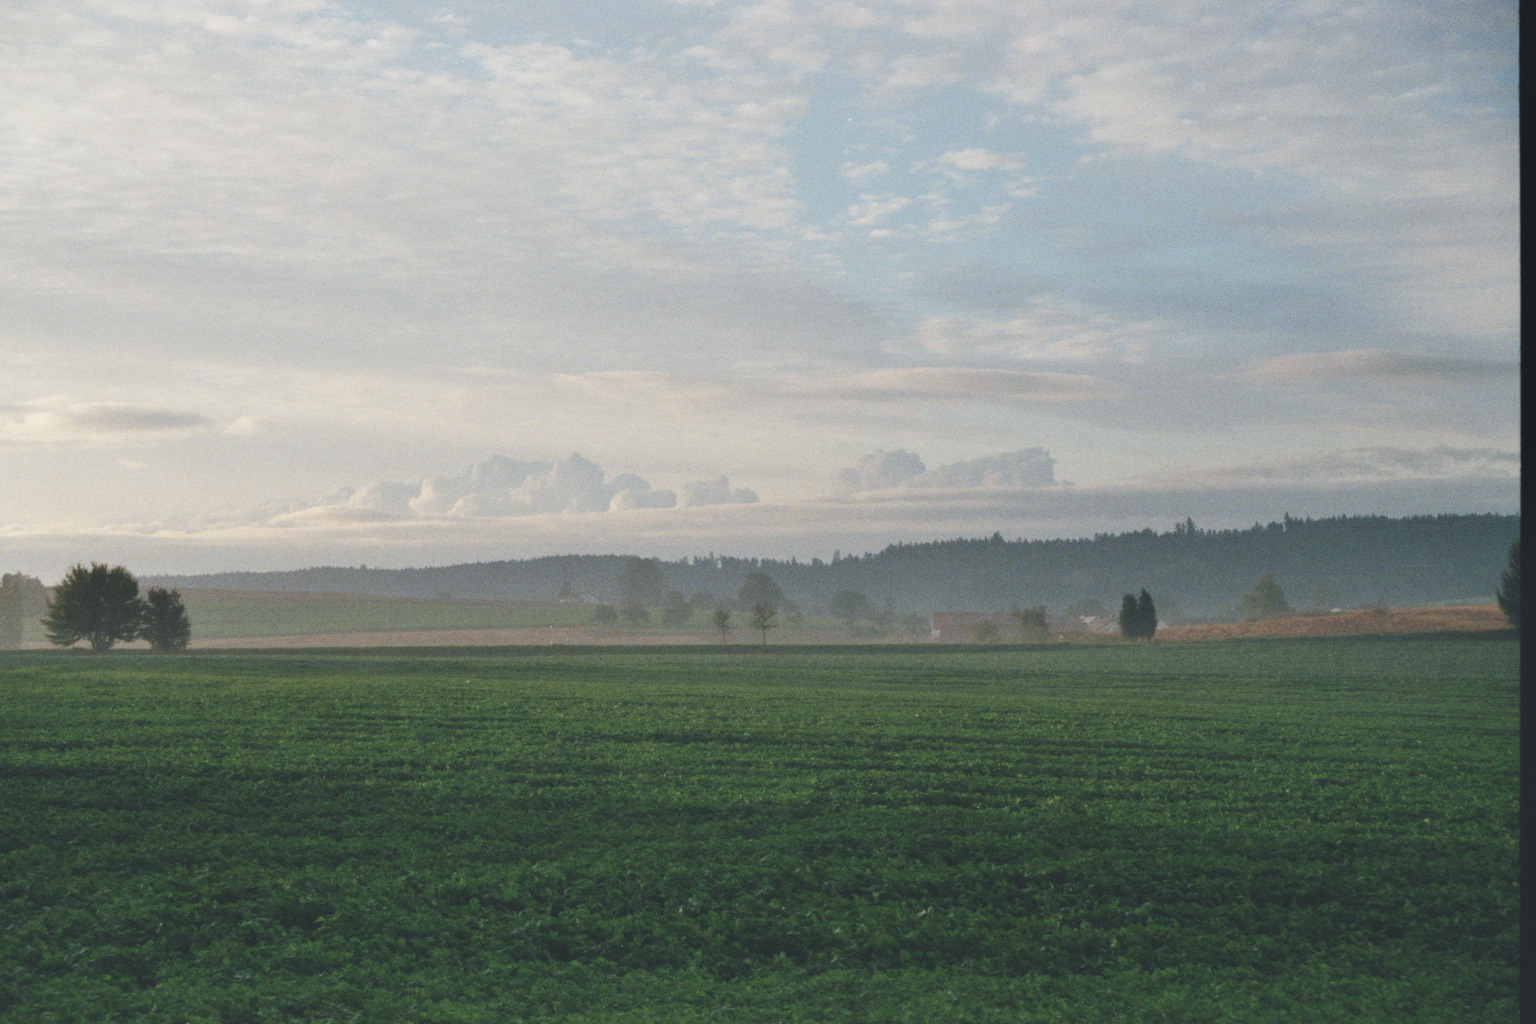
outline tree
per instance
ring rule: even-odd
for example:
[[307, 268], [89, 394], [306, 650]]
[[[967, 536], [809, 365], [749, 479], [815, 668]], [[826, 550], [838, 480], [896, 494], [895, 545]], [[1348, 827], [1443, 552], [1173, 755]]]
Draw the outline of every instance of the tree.
[[1045, 642], [1049, 637], [1049, 629], [1046, 608], [1043, 604], [1022, 610], [1016, 609], [1011, 612], [1017, 624], [1016, 641], [1022, 643], [1032, 643]]
[[191, 631], [190, 622], [184, 605], [178, 591], [150, 587], [143, 602], [140, 636], [149, 642], [152, 649], [167, 652], [184, 650], [189, 643]]
[[989, 619], [977, 621], [973, 627], [972, 634], [973, 642], [979, 644], [991, 644], [1000, 642], [1001, 634], [996, 623]]
[[129, 642], [138, 636], [144, 607], [139, 599], [137, 581], [127, 569], [93, 563], [89, 568], [76, 564], [55, 588], [54, 598], [49, 603], [43, 620], [49, 641], [59, 646], [68, 647], [84, 638], [97, 653], [108, 651], [117, 641]]
[[724, 643], [731, 628], [731, 614], [729, 610], [722, 608], [717, 608], [712, 615], [711, 620], [713, 626], [721, 634], [721, 642]]
[[1139, 609], [1137, 598], [1129, 592], [1123, 595], [1121, 609], [1119, 615], [1119, 626], [1122, 637], [1126, 639], [1135, 639], [1139, 637]]
[[1154, 602], [1147, 590], [1142, 588], [1137, 603], [1137, 628], [1139, 637], [1151, 641], [1154, 637], [1158, 627], [1158, 618]]
[[829, 614], [837, 618], [844, 619], [850, 628], [858, 619], [871, 617], [875, 610], [866, 595], [854, 590], [840, 590], [831, 600], [828, 605]]
[[636, 605], [648, 608], [661, 604], [663, 589], [663, 576], [659, 559], [646, 559], [631, 557], [624, 561], [619, 583], [624, 605]]
[[638, 602], [631, 601], [625, 603], [619, 614], [625, 622], [631, 625], [638, 625], [650, 622], [650, 615], [647, 609]]
[[679, 626], [686, 624], [693, 614], [693, 608], [681, 591], [673, 590], [667, 594], [667, 607], [662, 610], [661, 619], [664, 625]]
[[777, 614], [777, 606], [764, 602], [753, 605], [751, 622], [752, 627], [762, 632], [762, 643], [766, 645], [768, 631], [779, 625], [774, 620]]
[[0, 583], [0, 649], [13, 649], [21, 645], [24, 618], [23, 599], [18, 577], [6, 573]]
[[1518, 628], [1520, 624], [1520, 541], [1518, 536], [1510, 546], [1507, 567], [1501, 576], [1499, 589], [1496, 595], [1497, 602], [1510, 624]]
[[766, 574], [759, 572], [750, 572], [746, 576], [738, 594], [739, 603], [745, 608], [754, 608], [760, 604], [770, 605], [776, 610], [786, 604], [784, 596], [777, 584]]
[[1272, 573], [1264, 573], [1260, 577], [1253, 592], [1243, 596], [1244, 618], [1249, 621], [1259, 621], [1287, 613], [1292, 610], [1281, 588], [1276, 582]]
[[619, 616], [618, 609], [611, 605], [605, 604], [599, 604], [594, 608], [593, 619], [595, 623], [604, 624], [610, 624], [616, 622]]

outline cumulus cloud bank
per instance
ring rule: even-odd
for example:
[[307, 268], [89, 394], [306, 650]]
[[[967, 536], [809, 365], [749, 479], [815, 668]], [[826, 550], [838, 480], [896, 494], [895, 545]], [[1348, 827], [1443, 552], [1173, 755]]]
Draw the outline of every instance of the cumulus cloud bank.
[[495, 455], [451, 477], [432, 476], [415, 483], [377, 481], [357, 490], [345, 487], [329, 496], [323, 504], [401, 515], [441, 515], [461, 517], [504, 517], [556, 513], [623, 511], [646, 508], [674, 508], [678, 502], [675, 491], [654, 488], [644, 479], [630, 472], [607, 476], [601, 467], [577, 454], [557, 462], [521, 461]]
[[728, 504], [746, 504], [757, 503], [759, 499], [755, 491], [744, 488], [732, 489], [726, 476], [722, 475], [714, 479], [685, 484], [684, 493], [684, 504], [689, 507]]
[[[340, 487], [306, 511], [332, 514], [369, 512], [385, 516], [446, 516], [464, 518], [498, 518], [565, 513], [621, 512], [642, 509], [669, 509], [679, 507], [677, 491], [652, 486], [646, 479], [633, 473], [606, 474], [602, 467], [576, 453], [561, 461], [517, 460], [496, 454], [452, 476], [430, 476], [414, 482], [376, 481], [359, 488]], [[733, 488], [728, 478], [724, 476], [684, 484], [682, 504], [688, 507], [758, 503], [758, 493], [746, 488]]]
[[901, 450], [890, 452], [879, 450], [864, 457], [854, 466], [840, 470], [837, 477], [840, 490], [850, 492], [907, 488], [958, 489], [1019, 489], [1058, 486], [1054, 473], [1056, 462], [1044, 448], [1026, 448], [1013, 452], [954, 463], [929, 470], [917, 455]]

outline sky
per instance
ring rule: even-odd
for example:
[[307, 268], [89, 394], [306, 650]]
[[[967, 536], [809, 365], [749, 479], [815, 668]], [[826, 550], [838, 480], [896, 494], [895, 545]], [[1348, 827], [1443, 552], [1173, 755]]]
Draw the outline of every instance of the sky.
[[816, 557], [954, 536], [1058, 537], [1128, 529], [1243, 525], [1292, 516], [1519, 511], [1518, 7], [1514, 2], [1269, 0], [575, 0], [460, 4], [395, 0], [10, 0], [0, 8], [0, 564], [54, 580], [75, 562], [110, 561], [148, 574], [358, 564], [401, 566], [585, 552]]

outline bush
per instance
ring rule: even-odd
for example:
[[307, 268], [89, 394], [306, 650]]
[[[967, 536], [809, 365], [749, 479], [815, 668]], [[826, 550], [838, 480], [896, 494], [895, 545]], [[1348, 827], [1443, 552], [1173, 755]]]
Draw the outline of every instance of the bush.
[[1013, 615], [1017, 623], [1016, 638], [1019, 643], [1030, 643], [1045, 642], [1049, 637], [1049, 630], [1045, 605], [1041, 605], [1023, 610], [1014, 610]]

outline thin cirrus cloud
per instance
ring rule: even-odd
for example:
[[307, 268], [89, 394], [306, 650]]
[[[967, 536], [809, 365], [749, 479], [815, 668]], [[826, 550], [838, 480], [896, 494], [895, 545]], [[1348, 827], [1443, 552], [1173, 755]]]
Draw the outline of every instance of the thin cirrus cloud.
[[1504, 361], [1428, 356], [1378, 349], [1354, 349], [1330, 352], [1290, 354], [1257, 361], [1225, 374], [1232, 379], [1249, 383], [1292, 384], [1315, 382], [1431, 380], [1473, 382], [1516, 381], [1520, 372], [1519, 364]]
[[803, 381], [786, 389], [790, 394], [810, 398], [876, 402], [925, 401], [948, 403], [978, 401], [1005, 403], [1027, 402], [1060, 403], [1102, 399], [1115, 393], [1116, 384], [1091, 374], [1040, 372], [1002, 369], [951, 367], [911, 367], [872, 371], [814, 381]]

